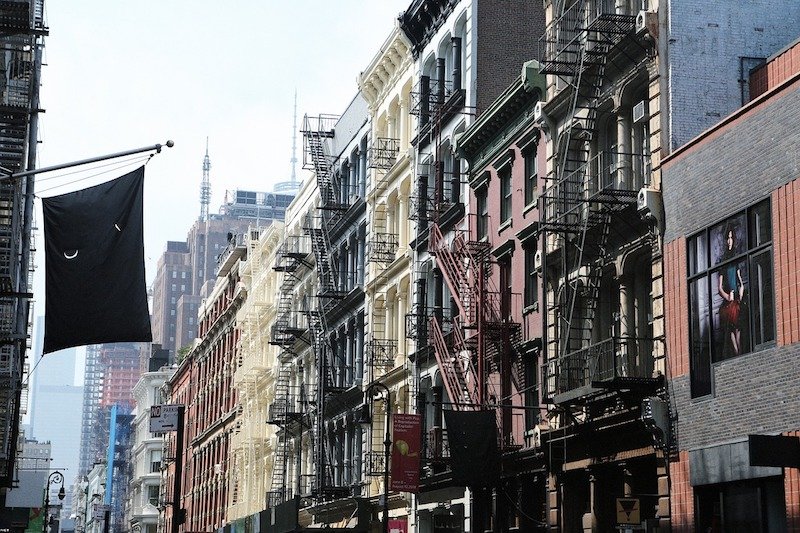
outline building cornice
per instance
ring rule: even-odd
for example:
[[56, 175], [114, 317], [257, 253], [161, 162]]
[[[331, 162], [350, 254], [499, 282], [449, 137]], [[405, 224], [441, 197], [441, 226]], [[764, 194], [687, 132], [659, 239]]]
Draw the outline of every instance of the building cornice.
[[410, 44], [400, 28], [396, 26], [379, 51], [367, 67], [358, 78], [358, 84], [363, 96], [372, 111], [390, 94], [391, 90], [399, 84], [403, 75], [412, 66], [412, 58]]

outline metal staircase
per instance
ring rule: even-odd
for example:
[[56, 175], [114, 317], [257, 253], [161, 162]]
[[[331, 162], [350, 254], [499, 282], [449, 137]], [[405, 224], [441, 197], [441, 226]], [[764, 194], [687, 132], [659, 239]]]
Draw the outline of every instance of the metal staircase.
[[[549, 358], [563, 360], [571, 353], [585, 348], [590, 342], [598, 303], [602, 270], [605, 263], [613, 215], [636, 202], [636, 192], [622, 181], [615, 180], [613, 168], [620, 158], [633, 155], [598, 151], [594, 147], [597, 130], [598, 107], [612, 50], [634, 29], [635, 16], [620, 13], [613, 0], [579, 0], [564, 9], [560, 16], [549, 25], [539, 42], [542, 61], [542, 73], [556, 75], [569, 92], [571, 106], [556, 156], [555, 170], [543, 194], [539, 231], [549, 249], [548, 259], [556, 261], [550, 270], [560, 284], [557, 294], [545, 307], [547, 316], [556, 321], [549, 330], [547, 352]], [[561, 363], [552, 361], [547, 363], [544, 375], [545, 395], [550, 399], [555, 388]]]
[[287, 500], [291, 495], [288, 486], [288, 474], [287, 470], [290, 451], [291, 437], [290, 424], [298, 418], [297, 399], [290, 384], [291, 382], [292, 372], [287, 364], [280, 368], [275, 384], [275, 399], [269, 407], [267, 423], [278, 426], [277, 438], [278, 442], [273, 458], [273, 465], [270, 490], [267, 495], [267, 502], [269, 507], [273, 507]]

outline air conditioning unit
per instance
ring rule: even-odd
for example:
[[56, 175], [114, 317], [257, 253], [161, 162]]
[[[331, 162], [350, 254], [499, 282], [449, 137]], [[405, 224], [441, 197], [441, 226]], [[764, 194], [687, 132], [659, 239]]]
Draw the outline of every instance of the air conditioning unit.
[[540, 101], [535, 104], [533, 112], [533, 116], [535, 123], [539, 123], [543, 122], [545, 115], [543, 111], [543, 102]]
[[637, 199], [637, 209], [640, 213], [644, 211], [651, 211], [657, 204], [660, 208], [660, 191], [648, 187], [644, 187], [638, 192]]
[[533, 435], [532, 444], [534, 448], [540, 448], [541, 446], [541, 430], [538, 425], [533, 428]]
[[639, 190], [637, 197], [637, 209], [641, 217], [646, 221], [652, 225], [663, 229], [663, 208], [661, 195], [661, 191], [649, 187], [645, 187]]
[[642, 100], [633, 107], [633, 123], [640, 123], [646, 121], [649, 116], [648, 101], [646, 100]]
[[542, 270], [542, 262], [543, 261], [542, 254], [541, 250], [537, 250], [534, 255], [534, 268], [537, 272]]
[[657, 37], [658, 27], [657, 12], [643, 10], [638, 12], [635, 23], [635, 30], [638, 36], [647, 33], [649, 37], [655, 38]]

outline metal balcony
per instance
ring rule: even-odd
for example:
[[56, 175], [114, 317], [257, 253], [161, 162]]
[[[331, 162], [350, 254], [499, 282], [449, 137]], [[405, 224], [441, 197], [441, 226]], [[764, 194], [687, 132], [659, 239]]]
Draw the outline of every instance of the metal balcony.
[[563, 357], [546, 362], [543, 369], [543, 397], [555, 404], [581, 404], [599, 394], [613, 390], [624, 390], [648, 386], [658, 381], [653, 375], [653, 352], [654, 338], [612, 337], [582, 349], [574, 351]]
[[[539, 40], [539, 54], [543, 74], [574, 75], [578, 73], [581, 64], [585, 67], [603, 60], [603, 55], [624, 36], [633, 32], [637, 13], [627, 14], [622, 7], [618, 10], [615, 0], [578, 0], [566, 9], [561, 16], [551, 22]], [[586, 53], [581, 63], [580, 57], [582, 51]]]
[[543, 226], [552, 231], [568, 231], [600, 221], [602, 217], [591, 218], [597, 213], [588, 206], [609, 206], [614, 210], [619, 210], [629, 205], [635, 205], [639, 189], [647, 183], [650, 169], [650, 159], [648, 155], [610, 151], [602, 151], [559, 180], [554, 182], [543, 191]]
[[395, 138], [379, 138], [375, 139], [368, 151], [368, 164], [369, 168], [373, 168], [385, 170], [391, 169], [398, 157], [400, 146], [400, 140]]

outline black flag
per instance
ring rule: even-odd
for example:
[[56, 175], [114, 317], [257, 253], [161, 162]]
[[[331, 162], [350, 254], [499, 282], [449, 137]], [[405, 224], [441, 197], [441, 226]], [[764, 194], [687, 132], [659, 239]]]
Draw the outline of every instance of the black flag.
[[471, 487], [485, 487], [493, 485], [499, 477], [500, 471], [500, 458], [497, 443], [498, 435], [496, 421], [496, 412], [491, 410], [467, 411], [443, 410], [447, 432], [451, 462], [453, 484]]
[[43, 199], [45, 250], [46, 294], [45, 328], [43, 354], [75, 346], [115, 342], [147, 342], [152, 340], [145, 279], [143, 236], [143, 196], [144, 166], [117, 179], [79, 191]]

